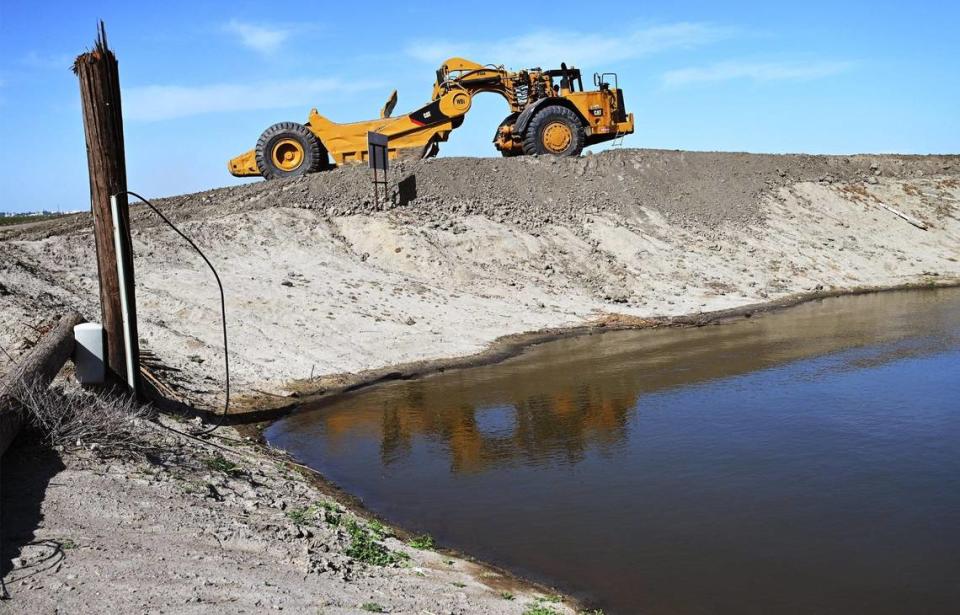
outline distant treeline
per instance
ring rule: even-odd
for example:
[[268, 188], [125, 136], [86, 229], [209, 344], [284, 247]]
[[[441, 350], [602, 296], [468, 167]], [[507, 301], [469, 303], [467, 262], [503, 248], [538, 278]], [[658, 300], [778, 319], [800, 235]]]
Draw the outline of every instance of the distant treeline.
[[38, 212], [0, 212], [0, 226], [17, 224], [27, 222], [33, 222], [79, 212], [54, 212], [45, 210]]

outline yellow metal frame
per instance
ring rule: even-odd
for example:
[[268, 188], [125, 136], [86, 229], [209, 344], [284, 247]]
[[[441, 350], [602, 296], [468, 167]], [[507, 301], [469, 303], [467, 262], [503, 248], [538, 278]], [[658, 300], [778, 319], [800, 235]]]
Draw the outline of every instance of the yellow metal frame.
[[[564, 101], [583, 118], [587, 145], [613, 139], [634, 132], [633, 114], [627, 114], [625, 122], [616, 122], [618, 91], [610, 88], [580, 93], [569, 89], [553, 90], [553, 79], [543, 71], [536, 70], [513, 72], [500, 67], [485, 66], [462, 58], [451, 58], [442, 64], [433, 88], [431, 102], [415, 112], [390, 118], [396, 99], [396, 91], [392, 94], [377, 119], [351, 123], [338, 124], [319, 114], [316, 108], [311, 110], [305, 125], [320, 141], [337, 165], [367, 162], [367, 132], [377, 132], [388, 136], [388, 155], [390, 159], [408, 156], [419, 158], [430, 154], [437, 143], [446, 141], [471, 107], [473, 96], [484, 91], [503, 95], [513, 113], [520, 113], [533, 98], [521, 98], [517, 90], [520, 84]], [[228, 161], [228, 169], [235, 176], [257, 176], [262, 174], [257, 164], [255, 150], [251, 150]], [[521, 135], [513, 134], [511, 125], [501, 127], [495, 142], [496, 147], [504, 152], [517, 154], [522, 153]], [[301, 156], [296, 165], [296, 150], [287, 150], [285, 154], [292, 152], [292, 159], [279, 159], [272, 153], [274, 165], [285, 170], [295, 170], [303, 160], [303, 149], [297, 143]], [[559, 130], [550, 132], [551, 145], [545, 144], [551, 151], [562, 152], [563, 134]], [[280, 145], [292, 140], [283, 140], [274, 147], [275, 153]]]

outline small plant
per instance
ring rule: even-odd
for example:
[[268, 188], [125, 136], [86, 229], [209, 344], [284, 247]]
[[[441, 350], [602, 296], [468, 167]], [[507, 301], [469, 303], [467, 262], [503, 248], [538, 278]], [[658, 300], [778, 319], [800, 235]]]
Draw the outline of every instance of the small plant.
[[537, 604], [527, 608], [523, 613], [523, 615], [560, 615], [552, 608], [541, 604]]
[[514, 594], [508, 591], [501, 591], [500, 593], [500, 597], [506, 600], [511, 601], [515, 598]]
[[345, 527], [351, 539], [351, 543], [345, 551], [346, 555], [358, 561], [369, 564], [381, 566], [395, 565], [404, 559], [403, 555], [392, 551], [376, 540], [374, 536], [354, 520], [350, 520]]
[[69, 550], [78, 548], [79, 545], [73, 540], [69, 538], [66, 538], [60, 541], [60, 545], [63, 550]]
[[361, 609], [368, 612], [377, 613], [386, 613], [385, 609], [380, 605], [376, 603], [372, 602], [369, 602], [362, 604]]
[[368, 526], [370, 530], [379, 541], [389, 537], [393, 536], [393, 532], [378, 520], [373, 520], [369, 522]]
[[562, 596], [558, 595], [549, 595], [547, 596], [541, 596], [537, 597], [537, 600], [543, 602], [559, 603], [563, 601]]
[[338, 507], [329, 501], [324, 501], [319, 504], [323, 512], [323, 520], [328, 524], [334, 526], [339, 526], [341, 521], [340, 511]]
[[340, 510], [333, 504], [324, 500], [319, 505], [323, 512], [323, 519], [325, 523], [334, 526], [339, 526], [341, 521]]
[[436, 547], [433, 538], [428, 534], [422, 534], [413, 538], [409, 543], [411, 547], [422, 550], [432, 550]]
[[301, 507], [292, 509], [286, 512], [286, 516], [292, 520], [297, 525], [306, 525], [311, 519], [315, 519], [319, 512], [316, 506], [310, 506], [306, 507]]
[[220, 453], [214, 456], [209, 457], [204, 461], [208, 469], [230, 475], [234, 475], [241, 474], [243, 471], [239, 466], [223, 457]]
[[340, 515], [328, 511], [324, 511], [324, 521], [328, 524], [334, 526], [339, 526], [341, 521]]
[[305, 524], [307, 520], [306, 509], [305, 507], [301, 507], [286, 511], [285, 515], [297, 525], [301, 525]]
[[452, 585], [459, 588], [465, 588], [466, 586], [466, 584], [461, 582], [455, 582], [457, 581], [453, 582], [452, 581]]

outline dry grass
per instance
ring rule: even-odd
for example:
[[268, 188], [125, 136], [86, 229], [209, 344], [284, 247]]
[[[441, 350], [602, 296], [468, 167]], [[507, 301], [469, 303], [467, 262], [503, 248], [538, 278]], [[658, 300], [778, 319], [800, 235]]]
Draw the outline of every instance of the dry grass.
[[878, 202], [878, 200], [863, 184], [845, 184], [838, 188], [839, 192], [846, 198], [854, 202], [867, 204], [873, 202]]
[[142, 422], [149, 419], [154, 413], [149, 406], [140, 404], [130, 396], [114, 394], [95, 394], [82, 391], [68, 392], [59, 389], [23, 386], [13, 393], [25, 411], [25, 420], [40, 433], [44, 440], [53, 446], [96, 448], [108, 454], [143, 453], [152, 448], [145, 437]]

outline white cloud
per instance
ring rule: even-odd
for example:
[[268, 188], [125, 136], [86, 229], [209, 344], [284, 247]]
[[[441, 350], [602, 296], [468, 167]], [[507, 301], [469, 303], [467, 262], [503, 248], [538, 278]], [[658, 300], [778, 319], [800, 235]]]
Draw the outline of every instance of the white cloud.
[[540, 31], [516, 37], [492, 41], [474, 42], [434, 41], [416, 41], [406, 46], [405, 53], [419, 60], [437, 64], [452, 56], [466, 57], [481, 63], [493, 61], [515, 68], [536, 66], [553, 67], [564, 60], [578, 66], [601, 67], [612, 62], [636, 58], [667, 50], [692, 48], [728, 38], [736, 34], [733, 29], [702, 23], [680, 22], [632, 30], [619, 35], [609, 34], [588, 34], [560, 30]]
[[701, 67], [693, 67], [667, 71], [662, 77], [662, 83], [668, 87], [678, 87], [695, 84], [743, 79], [758, 81], [793, 80], [809, 80], [831, 76], [850, 70], [853, 66], [853, 62], [841, 61], [798, 62], [736, 62], [728, 61]]
[[276, 51], [291, 35], [291, 31], [285, 28], [273, 27], [242, 22], [232, 18], [228, 23], [223, 26], [224, 31], [239, 37], [241, 44], [253, 50], [263, 54], [270, 54]]
[[130, 120], [155, 121], [212, 113], [230, 112], [301, 107], [304, 112], [323, 96], [335, 96], [378, 87], [378, 83], [353, 81], [345, 82], [337, 78], [320, 79], [297, 79], [240, 83], [223, 83], [197, 86], [155, 85], [127, 88], [123, 89], [123, 105], [125, 118]]

